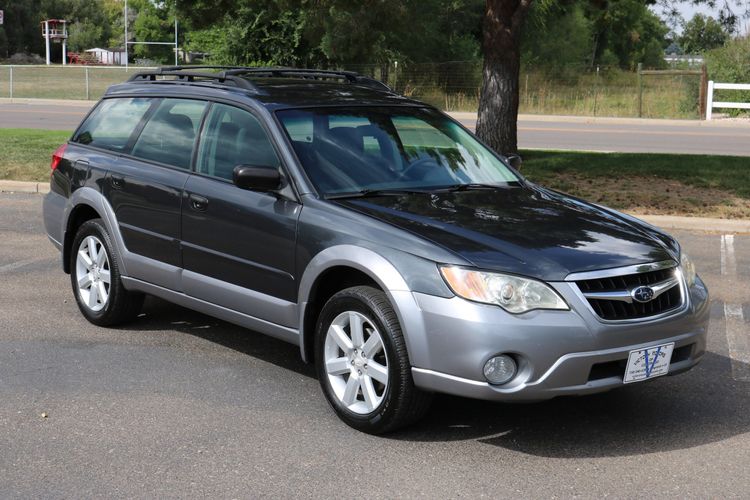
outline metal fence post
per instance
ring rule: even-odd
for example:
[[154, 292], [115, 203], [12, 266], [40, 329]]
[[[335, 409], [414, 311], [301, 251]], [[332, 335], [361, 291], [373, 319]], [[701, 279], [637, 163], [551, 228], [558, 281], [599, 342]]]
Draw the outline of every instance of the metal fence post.
[[712, 118], [713, 98], [714, 88], [714, 81], [710, 80], [708, 83], [707, 93], [706, 112], [706, 121], [710, 121]]
[[11, 100], [13, 97], [13, 66], [9, 66], [9, 96]]
[[88, 65], [84, 66], [85, 70], [85, 88], [86, 100], [90, 100], [90, 96], [89, 75], [89, 70]]
[[642, 116], [643, 92], [643, 84], [642, 67], [642, 63], [638, 63], [637, 70], [638, 95], [638, 117], [641, 118]]

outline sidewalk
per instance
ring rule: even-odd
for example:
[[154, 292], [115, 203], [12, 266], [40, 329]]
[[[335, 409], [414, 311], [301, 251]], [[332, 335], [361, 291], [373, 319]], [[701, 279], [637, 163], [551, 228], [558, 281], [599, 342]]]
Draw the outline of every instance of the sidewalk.
[[[633, 215], [653, 225], [665, 229], [675, 229], [727, 233], [750, 234], [750, 220], [719, 219], [698, 217], [690, 217], [655, 215], [637, 215]], [[43, 194], [49, 192], [49, 182], [32, 182], [0, 180], [0, 193], [36, 193]]]

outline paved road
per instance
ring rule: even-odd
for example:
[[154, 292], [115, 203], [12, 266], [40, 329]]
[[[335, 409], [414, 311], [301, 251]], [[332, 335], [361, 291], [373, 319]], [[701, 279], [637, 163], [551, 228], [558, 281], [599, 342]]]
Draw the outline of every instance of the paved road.
[[[559, 117], [539, 117], [524, 115], [519, 121], [519, 142], [521, 148], [631, 152], [654, 152], [750, 156], [750, 126], [745, 125], [729, 126], [725, 124], [710, 124], [692, 121], [635, 120], [629, 119], [618, 120]], [[78, 105], [0, 104], [0, 128], [14, 127], [71, 130], [76, 127], [91, 105], [83, 103]], [[470, 128], [474, 127], [475, 119], [462, 112], [459, 117], [461, 122]]]
[[719, 235], [680, 232], [679, 237], [694, 257], [714, 295], [709, 351], [700, 366], [686, 374], [634, 385], [607, 394], [524, 405], [502, 405], [439, 396], [426, 420], [406, 432], [379, 438], [358, 433], [342, 425], [325, 404], [312, 369], [299, 361], [297, 348], [157, 300], [148, 300], [142, 316], [132, 325], [117, 329], [96, 328], [83, 320], [73, 301], [67, 276], [59, 270], [57, 253], [41, 234], [39, 195], [0, 195], [0, 414], [0, 497], [356, 497], [602, 497], [747, 497], [750, 486], [750, 381], [743, 379], [749, 365], [738, 360], [747, 354], [749, 319], [750, 237], [723, 238]]
[[20, 104], [0, 103], [0, 128], [25, 128], [59, 130], [74, 130], [89, 110], [92, 103], [82, 102], [78, 104], [55, 105], [51, 104]]

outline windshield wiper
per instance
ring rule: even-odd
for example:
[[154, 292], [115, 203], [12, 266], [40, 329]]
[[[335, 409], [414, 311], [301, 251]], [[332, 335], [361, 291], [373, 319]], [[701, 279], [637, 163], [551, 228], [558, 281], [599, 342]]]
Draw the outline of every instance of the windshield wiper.
[[493, 190], [500, 189], [506, 187], [505, 185], [494, 184], [478, 183], [465, 183], [463, 184], [457, 184], [433, 189], [432, 192], [455, 192], [459, 191], [482, 190]]
[[359, 191], [326, 195], [325, 198], [331, 200], [339, 199], [372, 197], [383, 196], [393, 196], [417, 194], [428, 194], [432, 192], [431, 190], [409, 189], [364, 189]]

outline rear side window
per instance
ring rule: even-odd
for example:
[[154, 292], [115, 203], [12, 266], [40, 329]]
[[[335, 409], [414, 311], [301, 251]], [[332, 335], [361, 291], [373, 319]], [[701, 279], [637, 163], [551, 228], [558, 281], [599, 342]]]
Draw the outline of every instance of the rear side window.
[[133, 148], [131, 154], [139, 158], [153, 161], [189, 170], [196, 136], [206, 104], [202, 101], [179, 99], [164, 99], [147, 122]]
[[150, 98], [128, 98], [124, 99], [107, 99], [102, 101], [81, 126], [72, 141], [82, 144], [94, 146], [118, 152], [124, 151], [133, 132], [150, 107], [154, 100]]

